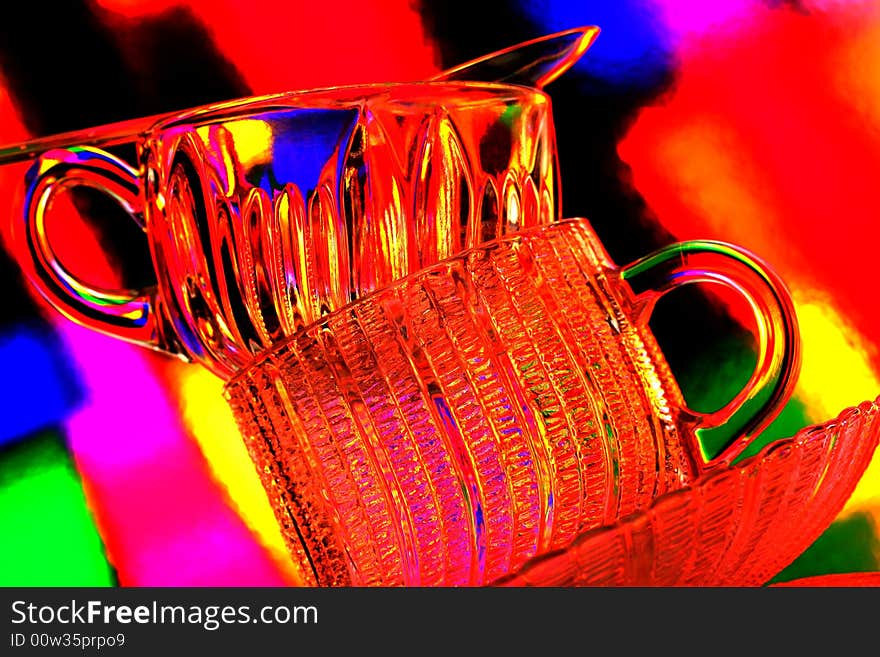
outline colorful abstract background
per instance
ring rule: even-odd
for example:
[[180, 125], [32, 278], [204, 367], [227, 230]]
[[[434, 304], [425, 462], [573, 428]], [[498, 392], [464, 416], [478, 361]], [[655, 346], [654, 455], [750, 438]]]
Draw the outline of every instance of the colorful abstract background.
[[[588, 216], [615, 261], [622, 265], [672, 241], [697, 238], [721, 239], [744, 245], [771, 263], [788, 283], [795, 301], [803, 342], [803, 366], [794, 397], [758, 442], [766, 444], [880, 394], [880, 306], [876, 302], [878, 242], [880, 238], [880, 4], [875, 0], [659, 0], [484, 2], [476, 16], [473, 1], [460, 1], [83, 0], [60, 3], [16, 3], [16, 17], [0, 26], [0, 139], [3, 143], [249, 95], [339, 84], [423, 79], [479, 55], [551, 32], [595, 23], [603, 32], [576, 66], [546, 88], [553, 101], [561, 167], [563, 216]], [[221, 394], [222, 382], [203, 369], [85, 330], [61, 318], [31, 293], [10, 253], [0, 251], [0, 585], [280, 585], [297, 583], [267, 501]], [[720, 408], [747, 380], [755, 359], [750, 319], [744, 308], [708, 289], [678, 291], [661, 302], [651, 324], [692, 408]], [[876, 456], [834, 524], [773, 581], [831, 573], [880, 571], [880, 455]], [[91, 198], [91, 215], [111, 217], [99, 225], [63, 224], [64, 256], [106, 281], [136, 285], [149, 277], [146, 242], [133, 226]], [[1, 198], [13, 200], [20, 190], [24, 168], [0, 167]], [[1, 221], [0, 234], [8, 244], [9, 222]]]

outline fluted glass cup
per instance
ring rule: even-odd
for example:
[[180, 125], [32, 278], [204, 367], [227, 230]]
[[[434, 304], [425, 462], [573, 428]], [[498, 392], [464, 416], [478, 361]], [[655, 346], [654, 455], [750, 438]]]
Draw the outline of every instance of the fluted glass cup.
[[[586, 220], [576, 219], [521, 231], [486, 243], [424, 269], [333, 312], [266, 351], [227, 383], [225, 392], [294, 558], [309, 583], [321, 585], [477, 585], [492, 582], [537, 554], [564, 547], [580, 532], [613, 522], [645, 507], [664, 493], [681, 488], [710, 469], [729, 464], [789, 398], [800, 361], [796, 321], [785, 286], [765, 263], [739, 247], [715, 242], [686, 242], [673, 245], [620, 269], [611, 262]], [[703, 415], [688, 409], [647, 324], [654, 302], [667, 291], [692, 282], [721, 283], [743, 294], [755, 312], [759, 352], [756, 369], [742, 392], [720, 411]], [[701, 450], [699, 432], [722, 425], [738, 437], [712, 458]]]
[[[108, 152], [87, 146], [52, 149], [42, 154], [28, 171], [22, 208], [13, 226], [13, 245], [19, 262], [38, 291], [65, 316], [85, 326], [200, 363], [225, 379], [251, 361], [254, 355], [329, 312], [370, 291], [477, 244], [527, 227], [558, 220], [558, 181], [556, 145], [549, 97], [538, 89], [502, 84], [462, 82], [424, 82], [341, 87], [238, 100], [162, 117], [134, 138], [140, 163], [137, 170]], [[95, 188], [114, 198], [146, 234], [158, 285], [142, 290], [101, 290], [57, 258], [47, 221], [60, 194], [80, 185]]]

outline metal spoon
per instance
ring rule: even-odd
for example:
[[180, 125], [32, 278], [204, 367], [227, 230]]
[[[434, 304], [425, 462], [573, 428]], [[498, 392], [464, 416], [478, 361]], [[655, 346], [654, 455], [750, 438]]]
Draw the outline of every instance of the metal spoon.
[[[428, 80], [433, 81], [460, 81], [501, 82], [542, 88], [570, 68], [590, 46], [598, 34], [599, 28], [589, 25], [544, 36], [500, 50], [446, 70]], [[0, 147], [0, 165], [32, 159], [51, 149], [78, 146], [92, 146], [107, 147], [131, 141], [134, 136], [148, 129], [158, 121], [179, 114], [179, 111], [153, 115], [34, 139], [16, 144]]]

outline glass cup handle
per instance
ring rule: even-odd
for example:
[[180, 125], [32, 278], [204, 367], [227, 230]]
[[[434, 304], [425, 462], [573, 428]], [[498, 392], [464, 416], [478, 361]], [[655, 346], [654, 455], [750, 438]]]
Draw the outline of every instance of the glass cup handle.
[[[631, 300], [635, 321], [646, 324], [658, 299], [668, 292], [688, 283], [713, 283], [723, 285], [737, 291], [748, 301], [757, 323], [758, 354], [756, 367], [745, 387], [724, 407], [712, 413], [698, 413], [688, 408], [680, 409], [695, 420], [695, 431], [686, 432], [692, 454], [701, 456], [702, 462], [696, 465], [701, 471], [728, 465], [738, 457], [754, 438], [771, 423], [791, 396], [800, 368], [800, 340], [793, 302], [785, 285], [773, 269], [755, 255], [744, 249], [727, 243], [711, 241], [687, 241], [665, 247], [622, 268], [620, 274], [635, 295]], [[700, 438], [701, 431], [722, 427], [731, 431], [733, 436], [715, 457], [709, 457]]]
[[75, 322], [101, 332], [151, 348], [178, 353], [175, 340], [168, 340], [157, 321], [155, 290], [110, 290], [94, 288], [63, 266], [53, 250], [47, 233], [46, 220], [53, 198], [59, 191], [78, 186], [92, 187], [112, 197], [141, 228], [145, 229], [140, 192], [141, 180], [136, 170], [112, 154], [90, 146], [48, 150], [28, 171], [22, 216], [12, 232], [18, 258], [30, 280], [43, 297], [63, 315]]

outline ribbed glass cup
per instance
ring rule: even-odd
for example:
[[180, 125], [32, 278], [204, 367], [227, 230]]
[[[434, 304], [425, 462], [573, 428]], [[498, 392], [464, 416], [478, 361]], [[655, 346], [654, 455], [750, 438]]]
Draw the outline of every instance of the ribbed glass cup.
[[[331, 311], [400, 278], [485, 241], [559, 219], [557, 157], [550, 98], [540, 90], [516, 85], [463, 82], [425, 82], [346, 86], [242, 99], [190, 110], [156, 120], [137, 135], [138, 169], [105, 150], [83, 146], [48, 150], [35, 161], [25, 177], [23, 203], [13, 211], [13, 247], [30, 282], [58, 311], [81, 325], [203, 365], [226, 380], [260, 353]], [[157, 283], [139, 290], [101, 290], [89, 281], [89, 273], [67, 268], [53, 249], [50, 226], [55, 200], [80, 185], [99, 190], [117, 202], [145, 234]]]
[[[688, 484], [707, 462], [693, 451], [693, 414], [685, 413], [680, 394], [647, 327], [647, 314], [634, 322], [631, 310], [644, 304], [646, 292], [634, 296], [618, 269], [612, 266], [586, 220], [571, 220], [501, 238], [446, 260], [351, 303], [268, 350], [228, 383], [225, 392], [291, 549], [307, 580], [320, 585], [481, 585], [521, 568], [530, 557], [567, 546], [578, 534], [646, 508], [657, 497]], [[707, 246], [679, 245], [678, 249], [713, 256], [716, 267], [726, 263], [744, 268], [731, 276], [745, 280], [756, 271], [729, 254], [705, 253]], [[788, 389], [789, 369], [773, 385]], [[765, 293], [774, 298], [783, 292], [766, 284]], [[786, 350], [774, 363], [793, 363]], [[663, 281], [681, 278], [672, 267]]]

